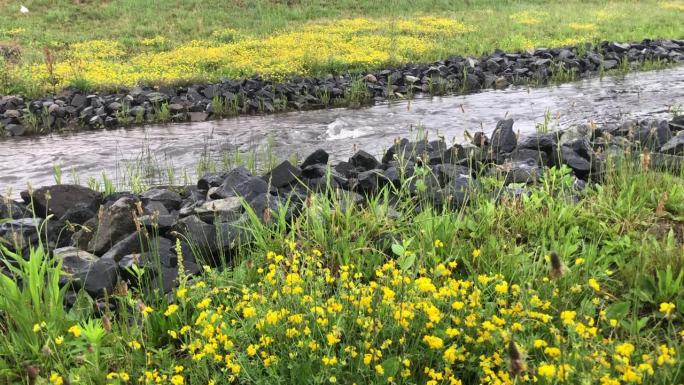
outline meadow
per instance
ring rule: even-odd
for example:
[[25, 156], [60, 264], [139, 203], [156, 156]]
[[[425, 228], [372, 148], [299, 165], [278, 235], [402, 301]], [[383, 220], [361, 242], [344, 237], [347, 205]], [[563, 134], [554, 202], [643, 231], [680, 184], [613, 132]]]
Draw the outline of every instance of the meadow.
[[[676, 384], [684, 381], [681, 362], [684, 346], [684, 226], [684, 179], [680, 169], [661, 169], [629, 156], [611, 159], [600, 182], [578, 191], [569, 168], [551, 169], [525, 194], [510, 194], [505, 191], [505, 175], [478, 177], [482, 187], [471, 191], [468, 204], [455, 210], [423, 201], [414, 193], [431, 171], [420, 168], [398, 186], [389, 185], [357, 207], [344, 194], [331, 188], [309, 196], [295, 219], [289, 216], [291, 202], [263, 218], [251, 210], [243, 226], [243, 244], [217, 260], [192, 247], [190, 253], [177, 243], [177, 287], [166, 296], [155, 279], [156, 263], [128, 269], [128, 278], [96, 303], [83, 291], [77, 291], [66, 310], [67, 287], [60, 287], [60, 263], [47, 257], [42, 243], [23, 257], [0, 245], [10, 273], [0, 276], [0, 313], [3, 317], [0, 351], [0, 376], [6, 383], [49, 384], [337, 384]], [[153, 255], [157, 231], [154, 226], [139, 237]], [[185, 270], [187, 258], [203, 266], [199, 276]]]
[[212, 81], [225, 77], [238, 78], [257, 74], [276, 81], [296, 75], [316, 75], [348, 72], [357, 73], [409, 62], [428, 62], [456, 55], [479, 55], [499, 49], [513, 52], [542, 47], [556, 47], [603, 41], [633, 41], [645, 38], [680, 38], [684, 36], [681, 19], [684, 15], [684, 3], [673, 1], [572, 1], [568, 2], [506, 1], [419, 1], [395, 0], [387, 2], [369, 1], [257, 1], [253, 2], [173, 1], [159, 7], [133, 0], [119, 0], [103, 2], [55, 0], [27, 1], [28, 14], [20, 14], [16, 2], [0, 1], [0, 46], [4, 47], [5, 58], [0, 63], [0, 93], [37, 96], [69, 86], [90, 90], [107, 89], [144, 83], [152, 85]]

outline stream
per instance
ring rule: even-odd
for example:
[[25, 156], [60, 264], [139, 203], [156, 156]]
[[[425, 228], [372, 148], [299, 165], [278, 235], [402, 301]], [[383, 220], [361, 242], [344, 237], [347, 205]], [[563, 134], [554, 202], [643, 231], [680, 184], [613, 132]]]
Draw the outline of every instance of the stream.
[[332, 160], [347, 159], [357, 148], [379, 155], [398, 137], [415, 137], [419, 131], [427, 132], [430, 137], [444, 136], [448, 141], [463, 142], [465, 130], [491, 133], [499, 119], [507, 117], [515, 120], [514, 129], [523, 135], [535, 131], [537, 125], [547, 122], [551, 129], [563, 129], [579, 124], [594, 122], [601, 124], [631, 118], [670, 118], [674, 108], [684, 108], [684, 66], [662, 70], [634, 73], [623, 76], [585, 79], [556, 86], [538, 88], [512, 87], [502, 90], [486, 90], [475, 94], [438, 97], [427, 97], [381, 104], [359, 109], [342, 108], [241, 117], [197, 123], [154, 124], [141, 127], [54, 134], [34, 137], [0, 138], [0, 193], [16, 197], [29, 181], [35, 187], [55, 183], [53, 165], [61, 165], [63, 183], [73, 183], [72, 174], [76, 174], [83, 185], [89, 176], [100, 178], [104, 170], [111, 179], [116, 178], [143, 153], [152, 154], [157, 164], [174, 169], [179, 176], [183, 169], [194, 179], [196, 163], [204, 154], [219, 160], [225, 152], [259, 152], [268, 147], [276, 160], [284, 159], [296, 153], [300, 159], [319, 147], [329, 152]]

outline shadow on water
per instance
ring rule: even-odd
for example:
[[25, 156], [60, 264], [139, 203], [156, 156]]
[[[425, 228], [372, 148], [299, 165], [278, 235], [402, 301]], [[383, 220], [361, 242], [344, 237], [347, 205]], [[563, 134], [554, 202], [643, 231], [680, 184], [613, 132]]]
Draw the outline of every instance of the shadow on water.
[[558, 86], [541, 88], [513, 87], [503, 90], [489, 90], [469, 95], [423, 98], [358, 109], [333, 109], [236, 118], [209, 122], [146, 126], [137, 128], [57, 134], [42, 137], [0, 139], [0, 193], [11, 189], [15, 196], [29, 181], [35, 186], [54, 184], [53, 165], [60, 164], [63, 169], [63, 182], [70, 182], [69, 174], [78, 174], [81, 184], [90, 176], [100, 177], [104, 170], [110, 178], [115, 178], [146, 151], [149, 158], [166, 167], [170, 166], [178, 172], [185, 169], [192, 177], [201, 156], [220, 157], [228, 151], [247, 152], [269, 146], [275, 158], [283, 159], [296, 154], [301, 158], [318, 147], [327, 150], [333, 159], [345, 159], [357, 148], [379, 154], [398, 137], [412, 137], [412, 131], [421, 126], [432, 138], [442, 134], [448, 141], [463, 141], [464, 130], [492, 132], [497, 120], [507, 117], [515, 119], [514, 129], [523, 134], [535, 131], [535, 125], [551, 119], [551, 129], [563, 129], [573, 125], [592, 122], [603, 123], [634, 117], [671, 117], [670, 108], [684, 106], [684, 66], [664, 70], [629, 74], [625, 76], [587, 79]]

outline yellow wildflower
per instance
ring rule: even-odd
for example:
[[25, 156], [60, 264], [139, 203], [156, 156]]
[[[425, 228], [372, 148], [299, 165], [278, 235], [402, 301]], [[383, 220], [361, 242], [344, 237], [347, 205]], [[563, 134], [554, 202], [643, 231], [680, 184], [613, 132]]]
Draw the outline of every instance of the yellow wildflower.
[[179, 288], [176, 293], [176, 297], [180, 299], [184, 299], [187, 295], [188, 289], [184, 287], [180, 288]]
[[568, 325], [574, 325], [574, 320], [576, 315], [576, 311], [565, 311], [561, 312], [560, 317], [563, 322], [563, 324]]
[[556, 369], [555, 365], [551, 364], [541, 364], [537, 369], [539, 376], [544, 377], [549, 379], [553, 379], [556, 375]]
[[421, 292], [436, 292], [436, 288], [431, 279], [427, 277], [421, 277], [417, 279], [416, 278], [415, 282], [418, 288]]
[[617, 346], [616, 347], [616, 352], [620, 355], [624, 357], [630, 357], [636, 348], [630, 343], [623, 343]]
[[244, 307], [242, 311], [243, 317], [247, 318], [251, 318], [256, 316], [256, 309], [252, 307]]
[[443, 354], [443, 357], [445, 361], [449, 364], [455, 364], [453, 363], [457, 360], [458, 354], [456, 348], [452, 344], [452, 346], [445, 350]]
[[73, 336], [77, 338], [80, 337], [82, 332], [80, 326], [78, 325], [72, 325], [68, 330], [68, 332], [72, 334]]
[[152, 307], [145, 305], [142, 309], [143, 316], [146, 316], [152, 313], [155, 310]]
[[659, 310], [666, 315], [670, 315], [676, 307], [677, 306], [673, 303], [669, 302], [664, 302], [660, 304]]
[[588, 281], [588, 286], [594, 290], [595, 292], [599, 292], [600, 290], [600, 286], [598, 282], [593, 278], [590, 278]]
[[165, 316], [168, 317], [175, 313], [178, 309], [179, 308], [178, 305], [174, 304], [170, 304], [172, 305], [169, 305], [164, 313]]
[[430, 348], [434, 349], [438, 349], [443, 347], [443, 340], [440, 338], [435, 336], [429, 335], [427, 335], [423, 337], [423, 342], [427, 344]]
[[54, 372], [53, 371], [49, 379], [50, 383], [54, 385], [62, 385], [64, 384], [64, 380], [63, 377], [58, 374]]
[[37, 333], [38, 332], [47, 326], [45, 322], [40, 322], [42, 323], [38, 323], [34, 324], [32, 330]]
[[138, 350], [141, 349], [142, 345], [137, 341], [135, 340], [133, 340], [128, 343], [128, 346], [134, 350]]

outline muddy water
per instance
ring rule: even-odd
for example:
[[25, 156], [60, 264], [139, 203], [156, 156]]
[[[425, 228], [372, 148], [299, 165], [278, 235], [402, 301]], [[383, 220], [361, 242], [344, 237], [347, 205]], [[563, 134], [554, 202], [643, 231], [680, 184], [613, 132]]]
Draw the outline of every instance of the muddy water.
[[227, 151], [261, 149], [270, 145], [275, 158], [283, 159], [295, 153], [302, 157], [317, 148], [324, 148], [336, 159], [347, 158], [357, 147], [379, 154], [397, 137], [415, 135], [417, 127], [425, 127], [430, 136], [443, 135], [449, 140], [463, 141], [465, 130], [491, 132], [499, 119], [509, 117], [515, 120], [514, 129], [524, 134], [535, 130], [535, 126], [550, 118], [551, 129], [563, 129], [573, 125], [592, 121], [600, 123], [635, 117], [670, 117], [669, 107], [684, 106], [684, 66], [664, 70], [630, 74], [624, 77], [611, 77], [588, 79], [553, 87], [537, 88], [515, 87], [504, 90], [490, 90], [472, 95], [425, 98], [379, 105], [360, 109], [334, 109], [259, 116], [250, 116], [210, 122], [160, 125], [105, 131], [94, 131], [29, 138], [0, 139], [0, 193], [6, 193], [10, 188], [15, 196], [30, 181], [33, 186], [54, 184], [53, 165], [62, 164], [64, 182], [70, 182], [72, 169], [78, 174], [82, 184], [90, 175], [99, 176], [105, 170], [110, 178], [122, 174], [122, 170], [144, 150], [149, 149], [158, 163], [179, 170], [186, 169], [192, 175], [198, 160], [204, 152], [218, 158]]

